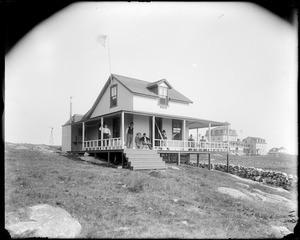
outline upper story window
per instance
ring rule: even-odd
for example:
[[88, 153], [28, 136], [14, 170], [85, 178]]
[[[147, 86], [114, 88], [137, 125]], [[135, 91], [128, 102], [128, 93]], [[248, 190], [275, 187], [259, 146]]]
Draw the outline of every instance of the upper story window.
[[164, 106], [164, 107], [168, 106], [168, 88], [163, 86], [159, 86], [158, 90], [159, 98], [159, 104], [160, 106]]
[[114, 85], [110, 87], [110, 106], [111, 108], [117, 106], [117, 85]]

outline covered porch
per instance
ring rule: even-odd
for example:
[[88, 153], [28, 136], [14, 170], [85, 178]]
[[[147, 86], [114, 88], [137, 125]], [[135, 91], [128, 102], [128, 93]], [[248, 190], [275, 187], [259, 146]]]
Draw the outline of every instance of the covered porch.
[[[150, 140], [152, 149], [157, 151], [206, 152], [228, 152], [229, 142], [211, 142], [210, 127], [225, 126], [229, 127], [229, 123], [219, 122], [188, 117], [164, 115], [127, 111], [121, 111], [111, 114], [105, 115], [82, 122], [76, 123], [78, 136], [75, 139], [81, 138], [82, 145], [80, 150], [86, 152], [116, 150], [122, 150], [126, 149], [126, 130], [130, 122], [134, 122], [134, 131], [133, 138], [135, 138], [138, 133], [142, 134], [145, 133]], [[108, 127], [111, 131], [111, 137], [107, 139], [103, 139], [103, 133], [99, 131], [99, 127], [104, 125], [104, 123], [108, 125]], [[199, 139], [198, 130], [205, 128], [209, 130], [209, 138], [205, 141]], [[189, 140], [190, 130], [197, 130], [196, 138], [193, 140]], [[161, 134], [162, 130], [166, 130], [168, 138], [167, 139], [163, 139]], [[138, 147], [133, 139], [132, 149], [138, 149]], [[143, 150], [147, 150], [147, 148], [143, 148]]]

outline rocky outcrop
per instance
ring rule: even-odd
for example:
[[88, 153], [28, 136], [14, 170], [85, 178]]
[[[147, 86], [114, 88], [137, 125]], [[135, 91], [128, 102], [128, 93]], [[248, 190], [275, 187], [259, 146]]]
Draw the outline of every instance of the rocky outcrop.
[[[228, 172], [232, 174], [236, 175], [240, 177], [250, 179], [254, 181], [261, 182], [271, 185], [281, 187], [285, 189], [290, 190], [292, 185], [297, 183], [297, 176], [293, 176], [292, 174], [288, 175], [285, 173], [281, 172], [277, 172], [269, 170], [265, 170], [257, 168], [251, 167], [247, 167], [236, 165], [231, 165], [230, 163], [229, 167]], [[227, 172], [227, 165], [225, 164], [212, 164], [211, 162], [211, 169], [218, 170], [218, 171]], [[204, 168], [208, 168], [208, 163], [200, 163], [199, 166], [200, 167]], [[197, 166], [196, 162], [192, 161], [191, 161], [186, 162], [190, 165]]]
[[28, 221], [20, 221], [5, 227], [12, 235], [13, 238], [18, 237], [16, 238], [24, 236], [28, 237], [59, 238], [75, 238], [79, 234], [81, 230], [81, 226], [79, 222], [75, 219], [71, 217], [69, 213], [63, 209], [45, 204], [41, 204], [28, 208]]

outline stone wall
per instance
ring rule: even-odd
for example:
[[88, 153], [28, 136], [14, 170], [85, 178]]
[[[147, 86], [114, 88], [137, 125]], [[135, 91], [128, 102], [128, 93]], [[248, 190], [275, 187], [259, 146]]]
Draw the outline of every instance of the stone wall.
[[[292, 185], [297, 184], [297, 176], [293, 176], [292, 174], [288, 175], [286, 173], [260, 169], [259, 168], [239, 166], [230, 164], [229, 167], [229, 173], [236, 175], [240, 177], [250, 179], [254, 181], [261, 182], [271, 185], [281, 187], [285, 189], [290, 190]], [[227, 165], [225, 164], [215, 164], [211, 163], [211, 169], [218, 170], [218, 171], [227, 172]], [[206, 168], [208, 169], [208, 163], [201, 163], [200, 162], [199, 167]], [[197, 163], [194, 161], [187, 161], [186, 163], [193, 166], [197, 166]]]

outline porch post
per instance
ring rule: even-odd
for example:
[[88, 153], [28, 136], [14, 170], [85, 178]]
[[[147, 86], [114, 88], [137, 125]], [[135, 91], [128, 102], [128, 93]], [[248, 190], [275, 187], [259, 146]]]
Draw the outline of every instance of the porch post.
[[154, 151], [155, 147], [155, 116], [152, 116], [152, 148]]
[[209, 150], [211, 147], [211, 123], [209, 123]]
[[107, 165], [110, 165], [110, 152], [108, 150], [108, 161]]
[[101, 144], [101, 149], [102, 149], [104, 145], [103, 142], [103, 117], [101, 117], [101, 142], [100, 140]]
[[228, 143], [227, 149], [228, 154], [229, 152], [229, 125], [227, 125], [227, 145]]
[[[196, 144], [195, 146], [198, 150], [199, 146], [199, 134], [198, 130], [199, 130], [197, 127], [197, 133], [196, 133], [197, 135], [196, 140]], [[200, 145], [200, 147], [201, 147], [201, 146]], [[197, 156], [198, 156], [198, 155], [197, 154]]]
[[[183, 141], [187, 140], [186, 139], [186, 121], [184, 118], [183, 123], [183, 138], [182, 136]], [[184, 141], [183, 144], [184, 149], [185, 147], [185, 143]]]
[[178, 152], [178, 154], [177, 165], [180, 165], [180, 152]]
[[124, 113], [122, 110], [121, 115], [121, 135], [122, 149], [124, 149], [124, 145], [125, 139], [124, 134], [125, 136], [124, 123]]
[[227, 153], [227, 173], [229, 173], [229, 153]]
[[84, 146], [85, 132], [85, 124], [86, 123], [82, 122], [82, 152], [84, 150]]

